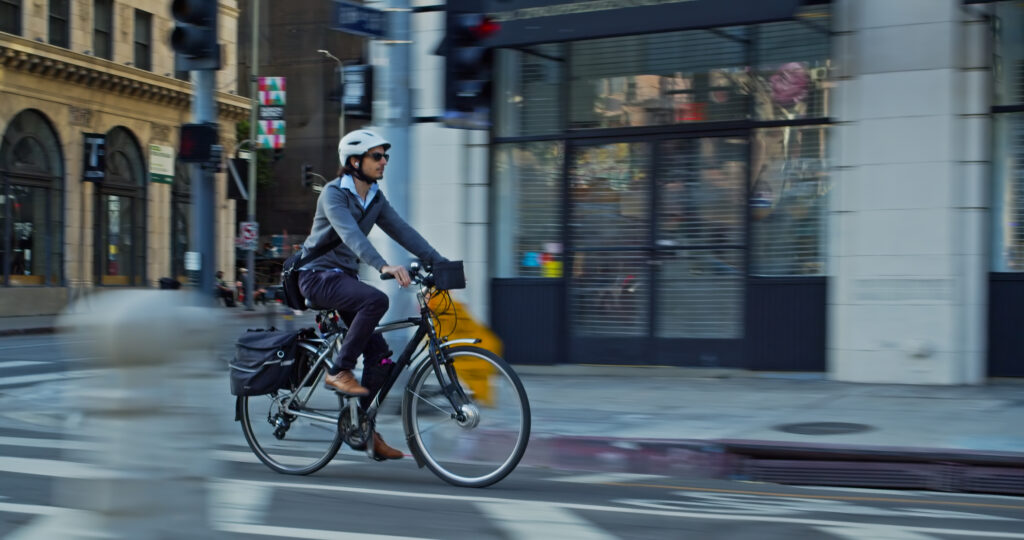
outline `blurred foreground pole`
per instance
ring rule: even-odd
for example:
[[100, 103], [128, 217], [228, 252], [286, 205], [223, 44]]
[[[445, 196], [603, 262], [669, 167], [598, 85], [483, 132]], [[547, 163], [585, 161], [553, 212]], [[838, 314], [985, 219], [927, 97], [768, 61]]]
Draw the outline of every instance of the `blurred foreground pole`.
[[82, 414], [82, 421], [67, 434], [72, 439], [89, 438], [97, 449], [74, 451], [67, 459], [85, 465], [86, 473], [62, 479], [55, 486], [54, 505], [79, 511], [47, 517], [48, 523], [38, 525], [36, 538], [65, 539], [106, 537], [142, 540], [178, 538], [213, 538], [206, 484], [216, 477], [210, 441], [215, 438], [221, 400], [209, 388], [219, 376], [210, 352], [218, 331], [213, 308], [201, 307], [184, 291], [135, 290], [100, 293], [88, 300], [88, 311], [73, 309], [61, 318], [60, 326], [91, 347], [85, 354], [97, 357], [95, 367], [104, 368], [98, 376], [81, 381], [66, 397], [70, 411]]

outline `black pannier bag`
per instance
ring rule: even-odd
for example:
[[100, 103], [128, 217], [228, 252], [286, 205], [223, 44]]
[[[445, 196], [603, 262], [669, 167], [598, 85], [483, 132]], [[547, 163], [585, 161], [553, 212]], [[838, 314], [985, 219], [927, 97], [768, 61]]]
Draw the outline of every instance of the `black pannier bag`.
[[237, 339], [235, 356], [229, 364], [231, 395], [247, 396], [268, 394], [288, 385], [295, 370], [298, 345], [299, 331], [280, 331], [272, 328], [268, 330], [247, 330]]

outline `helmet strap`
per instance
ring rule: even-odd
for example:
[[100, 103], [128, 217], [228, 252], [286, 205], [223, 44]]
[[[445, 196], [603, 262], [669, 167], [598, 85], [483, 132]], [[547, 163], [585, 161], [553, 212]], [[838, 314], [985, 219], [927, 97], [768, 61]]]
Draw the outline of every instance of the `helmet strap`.
[[353, 167], [350, 163], [346, 162], [346, 166], [345, 168], [346, 172], [355, 178], [367, 183], [372, 184], [377, 182], [377, 180], [368, 177], [362, 173], [361, 168], [362, 158], [358, 158], [358, 167]]

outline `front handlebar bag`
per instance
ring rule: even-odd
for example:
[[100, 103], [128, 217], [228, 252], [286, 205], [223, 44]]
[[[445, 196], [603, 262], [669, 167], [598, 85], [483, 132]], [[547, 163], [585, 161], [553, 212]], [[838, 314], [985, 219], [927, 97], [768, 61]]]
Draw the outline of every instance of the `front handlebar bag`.
[[269, 394], [289, 384], [296, 366], [299, 332], [291, 331], [280, 331], [272, 328], [268, 330], [248, 330], [241, 335], [236, 342], [236, 352], [234, 357], [229, 363], [231, 395], [246, 396]]

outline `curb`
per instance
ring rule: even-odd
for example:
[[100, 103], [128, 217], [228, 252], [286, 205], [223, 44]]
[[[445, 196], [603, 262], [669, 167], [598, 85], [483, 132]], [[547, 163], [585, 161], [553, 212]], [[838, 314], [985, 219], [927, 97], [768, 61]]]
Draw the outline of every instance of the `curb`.
[[1024, 495], [1024, 453], [905, 447], [854, 446], [738, 440], [638, 440], [534, 434], [522, 464], [529, 466], [551, 469], [665, 475], [706, 479], [744, 480], [784, 484], [891, 489], [919, 489], [937, 491]]
[[0, 329], [0, 337], [23, 335], [34, 335], [55, 333], [57, 331], [56, 327], [50, 326], [45, 327], [18, 328], [8, 329]]

